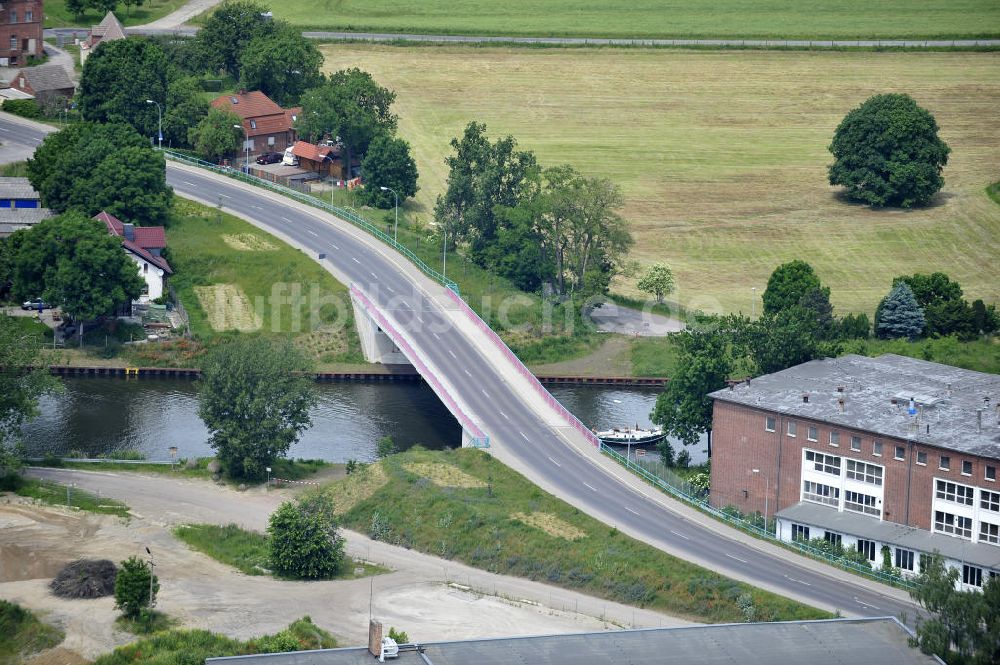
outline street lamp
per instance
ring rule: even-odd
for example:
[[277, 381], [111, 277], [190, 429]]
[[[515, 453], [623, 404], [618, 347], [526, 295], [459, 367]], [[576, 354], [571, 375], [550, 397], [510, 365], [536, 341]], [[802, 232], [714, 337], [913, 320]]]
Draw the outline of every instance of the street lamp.
[[442, 223], [443, 223], [443, 237], [442, 266], [442, 277], [446, 279], [446, 266], [447, 244], [447, 223], [445, 219]]
[[[765, 479], [765, 495], [764, 518], [765, 524], [764, 526], [765, 530], [768, 530], [767, 523], [768, 525], [768, 511], [769, 489], [769, 477], [767, 474], [763, 474]], [[755, 468], [751, 470], [753, 474], [761, 474], [761, 469]]]
[[157, 108], [158, 112], [158, 148], [162, 149], [162, 109], [160, 104], [154, 100], [148, 98], [146, 101], [147, 104], [155, 104]]
[[272, 467], [266, 467], [267, 477], [267, 483], [266, 487], [269, 488], [270, 484], [270, 475], [272, 471]]
[[150, 549], [147, 545], [145, 548], [149, 558], [150, 571], [149, 576], [149, 607], [152, 608], [155, 606], [155, 601], [153, 595], [153, 583], [154, 577], [153, 572], [155, 567], [155, 563]]
[[243, 124], [234, 124], [233, 127], [239, 129], [240, 129], [244, 132], [245, 138], [244, 146], [246, 155], [245, 164], [245, 172], [249, 175], [249, 158], [250, 150], [248, 132], [246, 128]]
[[395, 206], [394, 236], [394, 243], [398, 244], [397, 240], [398, 218], [398, 196], [395, 190], [389, 187], [384, 186], [380, 186], [380, 190], [385, 191], [390, 191], [394, 194]]

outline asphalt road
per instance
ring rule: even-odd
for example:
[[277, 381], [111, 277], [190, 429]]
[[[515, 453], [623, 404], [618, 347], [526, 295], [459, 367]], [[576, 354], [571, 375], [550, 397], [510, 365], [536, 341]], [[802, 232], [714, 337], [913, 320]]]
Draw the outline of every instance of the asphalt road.
[[[707, 527], [662, 499], [642, 494], [578, 451], [539, 418], [528, 403], [532, 395], [519, 395], [492, 369], [462, 330], [452, 326], [439, 302], [419, 288], [409, 273], [396, 264], [404, 261], [383, 245], [372, 245], [359, 238], [355, 228], [319, 211], [297, 207], [286, 200], [259, 190], [248, 191], [238, 183], [203, 172], [190, 172], [168, 162], [167, 179], [177, 194], [215, 204], [221, 200], [225, 209], [279, 235], [315, 255], [323, 252], [336, 275], [358, 285], [404, 329], [432, 366], [439, 368], [473, 414], [478, 415], [478, 424], [542, 487], [584, 511], [640, 539], [696, 563], [829, 610], [839, 610], [846, 616], [896, 616], [905, 611], [911, 620], [918, 608], [891, 590], [858, 577], [838, 573], [823, 565], [764, 548], [709, 520]], [[14, 140], [30, 145], [40, 142], [45, 132], [20, 125], [0, 112], [0, 140]]]

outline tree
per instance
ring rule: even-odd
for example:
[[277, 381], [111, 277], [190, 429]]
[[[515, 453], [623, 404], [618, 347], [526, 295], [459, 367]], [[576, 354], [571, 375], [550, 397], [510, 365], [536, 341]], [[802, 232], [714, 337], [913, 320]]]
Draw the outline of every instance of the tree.
[[74, 211], [44, 220], [30, 229], [19, 231], [11, 237], [14, 251], [14, 292], [20, 299], [40, 295], [47, 301], [60, 307], [64, 312], [80, 322], [92, 320], [108, 313], [116, 306], [139, 297], [144, 285], [134, 263], [121, 248], [121, 238], [109, 234], [103, 223]]
[[894, 278], [893, 287], [903, 282], [910, 287], [918, 304], [924, 312], [927, 335], [940, 336], [955, 334], [960, 338], [967, 341], [975, 338], [979, 333], [976, 323], [976, 318], [971, 306], [962, 297], [963, 293], [959, 284], [953, 281], [944, 273], [936, 272], [929, 275], [919, 274]]
[[[152, 569], [149, 563], [134, 555], [121, 562], [115, 581], [114, 595], [115, 599], [115, 608], [121, 610], [124, 616], [131, 618], [137, 618], [143, 610], [153, 606], [160, 587], [157, 576], [152, 574]], [[152, 576], [152, 584], [149, 582]]]
[[310, 423], [309, 409], [316, 402], [311, 380], [292, 373], [308, 370], [306, 359], [287, 341], [273, 342], [265, 338], [240, 336], [219, 345], [210, 351], [202, 364], [202, 377], [199, 383], [199, 414], [210, 432], [210, 444], [230, 475], [237, 478], [262, 478], [265, 474], [265, 468], [277, 458], [284, 455]]
[[205, 160], [215, 163], [219, 162], [227, 155], [233, 154], [239, 147], [243, 132], [235, 127], [241, 125], [241, 118], [230, 111], [213, 108], [209, 110], [206, 116], [194, 127], [189, 130], [188, 141]]
[[147, 103], [148, 98], [163, 106], [168, 98], [167, 62], [163, 52], [157, 44], [138, 37], [101, 43], [87, 59], [82, 72], [77, 98], [79, 109], [84, 120], [97, 123], [120, 122], [129, 124], [144, 137], [156, 137], [158, 128], [158, 112], [155, 105]]
[[880, 302], [876, 315], [876, 333], [881, 338], [901, 338], [914, 339], [920, 336], [925, 326], [924, 312], [917, 302], [910, 287], [903, 282], [893, 287], [885, 298]]
[[344, 542], [337, 532], [335, 523], [332, 519], [332, 508], [327, 511], [311, 511], [304, 504], [286, 501], [270, 517], [267, 531], [269, 538], [269, 559], [271, 568], [280, 575], [298, 579], [324, 579], [335, 575], [341, 567], [344, 554]]
[[852, 313], [845, 316], [839, 321], [839, 334], [842, 339], [867, 339], [871, 333], [871, 323], [866, 313], [861, 313], [856, 315]]
[[767, 374], [783, 370], [819, 357], [839, 355], [838, 345], [828, 346], [821, 343], [813, 313], [798, 307], [793, 307], [774, 314], [766, 314], [756, 321], [746, 324], [746, 348], [757, 373]]
[[251, 1], [230, 0], [217, 7], [199, 31], [196, 38], [206, 59], [205, 65], [215, 71], [224, 70], [238, 80], [241, 75], [240, 64], [247, 45], [256, 38], [271, 33], [275, 27], [274, 22], [264, 14], [269, 11], [266, 5]]
[[240, 80], [242, 88], [259, 90], [279, 104], [285, 106], [296, 103], [304, 91], [315, 86], [323, 80], [319, 70], [324, 58], [312, 40], [303, 37], [300, 31], [282, 23], [269, 33], [258, 35], [248, 43], [240, 58], [241, 71]]
[[807, 317], [817, 337], [826, 340], [837, 336], [837, 331], [833, 314], [833, 307], [829, 300], [829, 288], [812, 287], [805, 292], [798, 302], [798, 306]]
[[875, 207], [898, 206], [906, 208], [927, 203], [944, 186], [942, 171], [951, 149], [938, 137], [938, 126], [933, 116], [906, 94], [883, 94], [871, 97], [860, 106], [849, 112], [837, 128], [829, 149], [836, 160], [829, 167], [829, 184], [845, 186], [848, 197]]
[[168, 147], [190, 147], [189, 136], [189, 131], [196, 126], [207, 114], [209, 110], [209, 105], [202, 95], [198, 79], [194, 77], [177, 77], [168, 84], [167, 102], [163, 117], [163, 125], [164, 141]]
[[386, 436], [379, 439], [376, 451], [376, 456], [381, 459], [400, 452], [398, 448], [391, 437]]
[[662, 303], [664, 295], [667, 295], [674, 291], [675, 286], [673, 274], [671, 270], [666, 264], [660, 263], [656, 263], [649, 267], [637, 284], [637, 288], [641, 291], [654, 295], [658, 303]]
[[27, 164], [28, 179], [40, 195], [43, 204], [58, 213], [73, 209], [89, 216], [105, 210], [125, 221], [141, 224], [164, 224], [172, 198], [172, 191], [166, 183], [165, 160], [131, 126], [119, 123], [100, 124], [83, 122], [71, 125], [46, 137]]
[[997, 314], [995, 305], [986, 306], [982, 299], [976, 299], [971, 306], [975, 330], [980, 334], [991, 334], [1000, 329], [1000, 316]]
[[144, 4], [144, 0], [122, 0], [123, 4], [127, 7], [127, 16], [131, 16], [132, 8], [135, 7], [140, 7]]
[[361, 164], [362, 179], [365, 184], [364, 195], [368, 205], [384, 209], [394, 207], [395, 199], [391, 191], [382, 191], [380, 187], [387, 187], [395, 190], [401, 204], [407, 198], [414, 196], [418, 190], [417, 182], [418, 176], [416, 164], [410, 153], [410, 146], [405, 140], [382, 134], [375, 138], [370, 144], [367, 152]]
[[811, 265], [801, 260], [793, 260], [777, 267], [770, 276], [765, 290], [762, 296], [763, 308], [764, 313], [775, 313], [799, 305], [803, 297], [812, 289], [820, 289], [829, 300], [829, 288], [822, 286]]
[[65, 4], [67, 11], [71, 12], [77, 21], [81, 20], [87, 8], [87, 0], [66, 0]]

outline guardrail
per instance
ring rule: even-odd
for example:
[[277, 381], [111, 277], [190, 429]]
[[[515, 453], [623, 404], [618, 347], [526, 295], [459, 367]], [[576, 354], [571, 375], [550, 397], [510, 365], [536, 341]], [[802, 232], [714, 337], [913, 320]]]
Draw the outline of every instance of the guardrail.
[[600, 446], [601, 451], [646, 481], [674, 497], [738, 529], [742, 530], [762, 539], [823, 561], [829, 564], [879, 582], [905, 589], [915, 589], [915, 584], [903, 578], [866, 567], [854, 561], [835, 556], [800, 541], [782, 541], [775, 534], [752, 523], [711, 506], [705, 498], [689, 494], [672, 485], [643, 467], [631, 461], [609, 446], [601, 441]]
[[324, 210], [354, 225], [380, 240], [405, 256], [425, 274], [455, 293], [460, 292], [457, 283], [431, 268], [411, 250], [355, 212], [325, 202], [317, 198], [291, 188], [271, 182], [236, 169], [215, 165], [184, 153], [166, 149], [161, 149], [166, 158], [179, 162], [214, 172], [227, 177], [275, 192], [311, 206]]
[[596, 447], [601, 443], [595, 433], [588, 428], [544, 388], [537, 378], [509, 348], [498, 335], [461, 297], [457, 292], [449, 291], [448, 296], [459, 305], [460, 309], [480, 328], [508, 360], [533, 387], [541, 399], [560, 414], [568, 423], [586, 437], [588, 441]]
[[472, 447], [489, 448], [489, 438], [456, 403], [449, 391], [445, 389], [435, 374], [429, 370], [419, 355], [396, 328], [388, 320], [367, 296], [353, 282], [350, 286], [351, 294], [382, 329], [404, 353], [414, 366], [449, 409], [467, 432], [472, 435]]

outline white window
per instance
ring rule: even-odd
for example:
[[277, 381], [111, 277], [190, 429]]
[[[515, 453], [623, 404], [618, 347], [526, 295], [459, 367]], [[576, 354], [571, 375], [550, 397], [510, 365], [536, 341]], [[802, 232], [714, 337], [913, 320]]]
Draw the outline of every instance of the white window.
[[963, 567], [962, 580], [964, 584], [977, 587], [982, 587], [982, 568], [977, 567], [966, 564]]
[[927, 452], [917, 452], [917, 458], [916, 463], [922, 466], [926, 466], [927, 462]]
[[257, 128], [256, 121], [252, 119], [250, 121], [250, 128], [255, 129]]
[[1000, 525], [988, 523], [989, 522], [980, 522], [979, 541], [995, 544], [1000, 544]]
[[986, 490], [980, 490], [980, 509], [996, 512], [1000, 512], [1000, 493]]
[[824, 535], [824, 539], [831, 544], [837, 546], [842, 546], [842, 535], [834, 532], [826, 531]]
[[803, 500], [810, 501], [835, 506], [839, 506], [839, 497], [840, 489], [834, 487], [806, 480], [803, 483], [803, 492], [802, 496]]
[[972, 476], [973, 467], [972, 462], [967, 460], [963, 460], [962, 465], [962, 475], [968, 476]]
[[873, 515], [880, 516], [881, 511], [877, 504], [877, 498], [873, 496], [849, 490], [845, 492], [845, 510]]
[[807, 432], [807, 439], [810, 441], [818, 441], [818, 429], [813, 426], [809, 426]]
[[974, 488], [942, 480], [936, 480], [936, 498], [969, 506], [973, 505]]
[[808, 526], [793, 524], [792, 527], [792, 540], [806, 541], [810, 540], [810, 530]]
[[33, 11], [31, 10], [26, 10], [25, 15], [25, 22], [33, 22]]
[[[10, 50], [16, 51], [18, 47], [18, 40], [16, 35], [12, 35], [9, 42]], [[21, 87], [25, 86], [24, 85], [23, 78], [21, 80]]]
[[865, 555], [870, 561], [875, 561], [876, 555], [876, 545], [875, 541], [858, 539], [857, 544], [857, 551]]
[[273, 136], [269, 136], [267, 140], [268, 147], [269, 146], [274, 146], [275, 144], [275, 137]]
[[813, 468], [817, 471], [839, 476], [841, 471], [841, 458], [836, 456], [828, 455], [809, 450], [805, 451], [805, 458], [808, 463], [812, 463]]
[[984, 474], [985, 480], [990, 481], [996, 481], [997, 474], [995, 466], [986, 465]]
[[776, 427], [776, 421], [775, 417], [771, 416], [767, 416], [765, 419], [765, 431], [774, 432]]
[[839, 431], [834, 430], [830, 432], [829, 438], [829, 442], [831, 446], [839, 446], [840, 442], [840, 435]]
[[899, 568], [903, 570], [912, 571], [914, 570], [914, 552], [912, 551], [900, 548], [895, 548], [895, 567]]
[[940, 532], [957, 536], [963, 538], [971, 538], [972, 532], [972, 522], [971, 518], [959, 516], [941, 511], [935, 511], [934, 530]]
[[883, 482], [883, 468], [878, 465], [871, 464], [861, 461], [848, 459], [847, 464], [846, 477], [851, 480], [855, 480], [878, 486], [881, 486]]
[[939, 469], [944, 470], [950, 470], [950, 456], [940, 456], [939, 465]]
[[11, 10], [9, 14], [10, 18], [10, 23], [17, 23], [17, 14], [16, 10]]
[[899, 460], [905, 460], [905, 446], [895, 446], [895, 450], [894, 459]]
[[857, 436], [851, 436], [851, 450], [857, 452], [861, 450], [861, 437]]
[[794, 421], [789, 421], [787, 424], [787, 435], [790, 437], [797, 437], [797, 423]]
[[873, 455], [879, 457], [882, 455], [883, 445], [881, 441], [875, 440], [873, 443]]

